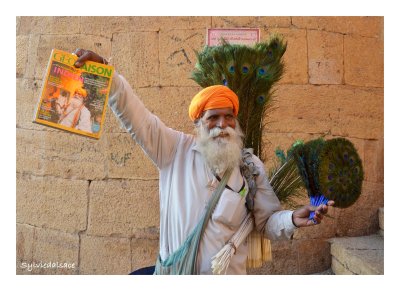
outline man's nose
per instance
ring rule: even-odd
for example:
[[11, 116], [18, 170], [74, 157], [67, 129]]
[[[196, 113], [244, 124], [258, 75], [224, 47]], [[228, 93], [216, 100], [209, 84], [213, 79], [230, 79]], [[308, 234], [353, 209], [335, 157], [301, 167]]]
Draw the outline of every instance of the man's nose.
[[226, 117], [221, 117], [218, 119], [217, 126], [221, 128], [221, 129], [225, 129], [227, 126], [227, 122], [225, 118]]

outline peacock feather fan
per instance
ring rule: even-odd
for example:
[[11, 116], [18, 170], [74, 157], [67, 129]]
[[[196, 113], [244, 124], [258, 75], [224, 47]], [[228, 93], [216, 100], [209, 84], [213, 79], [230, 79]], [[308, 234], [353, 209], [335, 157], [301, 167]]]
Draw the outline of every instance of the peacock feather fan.
[[262, 154], [262, 131], [265, 124], [263, 117], [270, 104], [272, 95], [271, 88], [282, 77], [284, 65], [282, 57], [286, 50], [287, 45], [281, 36], [274, 33], [267, 42], [257, 43], [252, 47], [224, 42], [219, 46], [206, 46], [201, 52], [196, 52], [197, 60], [194, 71], [192, 73], [192, 79], [202, 87], [222, 84], [227, 86], [237, 94], [239, 98], [240, 107], [238, 117], [239, 123], [244, 133], [244, 146], [247, 148], [253, 148], [255, 155], [259, 156], [261, 160], [264, 160]]
[[320, 190], [329, 199], [335, 201], [335, 206], [342, 208], [349, 207], [357, 200], [361, 193], [362, 183], [364, 177], [362, 163], [360, 158], [354, 146], [349, 140], [342, 138], [336, 138], [327, 141], [320, 155], [320, 161], [318, 177], [320, 184]]
[[[293, 155], [297, 165], [298, 172], [301, 177], [310, 199], [310, 204], [314, 206], [325, 204], [330, 200], [336, 201], [334, 207], [339, 207], [343, 208], [352, 205], [358, 198], [361, 193], [361, 187], [363, 179], [363, 170], [361, 161], [356, 150], [349, 140], [342, 138], [337, 138], [326, 141], [320, 138], [308, 142], [295, 148]], [[310, 213], [310, 219], [314, 217], [314, 213]]]

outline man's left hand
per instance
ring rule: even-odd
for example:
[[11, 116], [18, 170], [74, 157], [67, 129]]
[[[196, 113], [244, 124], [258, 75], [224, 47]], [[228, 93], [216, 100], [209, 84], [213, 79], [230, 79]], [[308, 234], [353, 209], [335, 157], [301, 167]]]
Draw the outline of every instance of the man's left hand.
[[[324, 215], [328, 213], [328, 206], [330, 206], [334, 205], [334, 201], [330, 200], [325, 206], [324, 204], [317, 206], [313, 206], [309, 205], [301, 207], [301, 208], [294, 211], [292, 215], [292, 219], [295, 226], [297, 227], [312, 226], [310, 225], [320, 224], [324, 216]], [[315, 211], [314, 220], [313, 219], [309, 219], [309, 216], [312, 211]]]

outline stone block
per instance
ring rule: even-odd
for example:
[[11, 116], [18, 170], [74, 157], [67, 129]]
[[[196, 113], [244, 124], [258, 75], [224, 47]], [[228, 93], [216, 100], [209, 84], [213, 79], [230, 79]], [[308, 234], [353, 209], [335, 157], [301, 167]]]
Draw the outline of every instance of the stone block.
[[337, 209], [336, 223], [337, 227], [337, 236], [356, 236], [365, 235], [378, 232], [379, 227], [378, 210], [383, 204], [383, 187], [378, 184], [366, 183], [364, 181], [364, 185], [368, 185], [368, 187], [364, 187], [362, 193], [357, 201], [350, 207], [343, 209]]
[[281, 84], [307, 84], [309, 76], [308, 77], [307, 48], [307, 35], [306, 30], [299, 29], [285, 28], [274, 28], [266, 31], [262, 31], [261, 36], [262, 34], [261, 40], [264, 41], [269, 39], [269, 33], [277, 33], [282, 35], [287, 42], [287, 49], [283, 57], [284, 65], [285, 63], [284, 72], [282, 78], [278, 83]]
[[107, 142], [104, 136], [99, 140], [91, 139], [87, 137], [69, 133], [58, 130], [56, 131], [36, 131], [17, 129], [17, 172], [22, 173], [27, 172], [31, 172], [37, 175], [47, 175], [70, 178], [90, 180], [105, 178], [105, 172], [106, 160], [105, 151], [107, 146]]
[[300, 17], [292, 17], [292, 24], [296, 27], [301, 28], [321, 30], [341, 33], [344, 34], [352, 34], [369, 37], [382, 37], [383, 35], [384, 17], [356, 17], [352, 16], [340, 17], [326, 17], [328, 16], [320, 17], [306, 17], [302, 16]]
[[[38, 47], [40, 43], [41, 39], [41, 35], [34, 35], [30, 34], [28, 40], [27, 46], [25, 49], [27, 50], [26, 55], [27, 53], [27, 58], [25, 63], [21, 64], [22, 65], [21, 70], [22, 73], [24, 78], [34, 79], [35, 76], [36, 64]], [[20, 54], [24, 54], [23, 49], [24, 51], [24, 47], [17, 47], [17, 54], [22, 53]], [[50, 54], [50, 50], [49, 49], [47, 58], [49, 58]], [[43, 75], [45, 74], [44, 70], [40, 73]], [[18, 77], [22, 77], [22, 74], [21, 76]]]
[[[48, 275], [53, 274], [57, 275], [78, 274], [79, 270], [79, 234], [73, 234], [47, 229], [35, 228], [35, 236], [33, 258], [33, 262], [37, 264], [47, 265], [47, 267], [43, 267], [33, 268], [32, 273], [35, 274], [44, 274]], [[64, 267], [54, 267], [52, 265], [57, 264]], [[52, 266], [50, 269], [49, 266]]]
[[175, 30], [161, 31], [160, 34], [159, 52], [160, 72], [160, 86], [196, 86], [196, 83], [190, 79], [192, 71], [193, 71], [197, 60], [196, 58], [195, 51], [199, 51], [205, 46], [205, 37], [206, 33], [205, 29], [195, 29], [191, 30]]
[[28, 224], [40, 227], [56, 229], [73, 233], [86, 229], [87, 207], [88, 200], [87, 195], [88, 182], [79, 180], [68, 180], [52, 177], [39, 177], [17, 174], [16, 189], [17, 223]]
[[159, 252], [159, 240], [141, 239], [131, 239], [132, 262], [132, 271], [142, 268], [150, 266], [155, 265]]
[[271, 241], [272, 253], [272, 261], [267, 262], [260, 268], [248, 269], [247, 273], [251, 275], [259, 274], [270, 275], [286, 275], [299, 274], [299, 263], [298, 242], [291, 240], [289, 241]]
[[282, 133], [295, 132], [313, 134], [320, 133], [328, 133], [331, 129], [335, 120], [338, 122], [339, 115], [338, 111], [343, 106], [337, 102], [338, 96], [342, 91], [341, 87], [298, 85], [278, 85], [274, 95], [274, 110], [267, 115], [266, 119], [267, 125], [264, 130], [264, 134], [269, 132]]
[[[205, 31], [205, 29], [211, 27], [212, 17], [208, 16], [160, 16], [158, 17], [146, 17], [149, 18], [148, 22], [155, 22], [155, 25], [157, 25], [159, 30], [164, 31], [162, 30], [181, 29], [188, 30], [197, 29], [201, 29]], [[140, 22], [144, 22], [141, 19]]]
[[51, 16], [53, 17], [45, 16], [24, 16], [20, 17], [18, 30], [17, 31], [17, 35], [36, 34], [78, 34], [80, 29], [80, 17], [70, 16]]
[[353, 273], [349, 270], [340, 262], [334, 257], [332, 257], [331, 260], [332, 261], [331, 266], [332, 270], [335, 275], [356, 275]]
[[148, 32], [117, 33], [113, 35], [113, 40], [112, 63], [127, 80], [133, 88], [154, 86], [158, 86], [160, 82], [159, 42], [159, 36], [158, 32], [153, 32]]
[[25, 267], [22, 263], [26, 263], [27, 264], [32, 262], [33, 254], [34, 231], [34, 227], [25, 224], [21, 224], [17, 223], [16, 226], [16, 274], [27, 274], [31, 273]]
[[103, 37], [92, 35], [68, 35], [62, 34], [64, 35], [41, 35], [39, 43], [37, 47], [37, 51], [33, 51], [34, 55], [28, 64], [34, 66], [33, 76], [29, 75], [26, 77], [31, 78], [42, 79], [46, 70], [52, 49], [55, 48], [72, 53], [78, 48], [82, 48], [94, 51], [100, 55], [107, 58], [111, 55], [111, 41], [108, 39]]
[[159, 117], [165, 124], [167, 126], [173, 129], [184, 132], [188, 134], [193, 134], [194, 127], [193, 123], [190, 119], [188, 113], [189, 106], [192, 99], [202, 88], [199, 85], [194, 87], [161, 87], [159, 91], [159, 95], [153, 94], [148, 94], [154, 90], [142, 89], [138, 89], [138, 93], [142, 98], [144, 104], [151, 112]]
[[313, 239], [311, 240], [300, 240], [298, 248], [299, 258], [299, 274], [312, 274], [317, 272], [321, 272], [329, 268], [331, 264], [331, 257], [329, 252], [330, 248], [329, 242], [319, 239]]
[[35, 115], [38, 103], [40, 96], [40, 90], [42, 83], [40, 80], [36, 80], [28, 79], [17, 78], [16, 81], [16, 120], [16, 127], [19, 128], [36, 130], [41, 131], [51, 131], [50, 127], [48, 127], [34, 123], [33, 122]]
[[[372, 182], [376, 182], [383, 183], [384, 165], [384, 157], [383, 139], [377, 140], [364, 140], [364, 148], [365, 154], [363, 162], [364, 174], [364, 180]], [[382, 133], [383, 135], [383, 130]]]
[[135, 142], [129, 134], [111, 134], [107, 134], [108, 145], [106, 150], [107, 162], [108, 178], [137, 179], [158, 179], [159, 174], [158, 170], [151, 160], [144, 152], [140, 146]]
[[22, 35], [16, 37], [16, 77], [18, 78], [24, 76], [26, 65], [28, 58], [29, 37], [30, 36]]
[[331, 33], [322, 31], [311, 30], [307, 32], [308, 50], [308, 60], [309, 82], [312, 84], [342, 84], [343, 80], [343, 35], [335, 33]]
[[238, 16], [233, 17], [231, 16], [213, 16], [212, 19], [212, 27], [219, 28], [236, 28], [234, 27], [243, 28], [260, 28], [283, 27], [290, 27], [290, 17], [286, 17], [278, 16], [275, 17], [271, 16]]
[[383, 38], [371, 38], [348, 35], [344, 35], [344, 79], [346, 84], [369, 87], [379, 87], [383, 88], [384, 84], [384, 55]]
[[328, 102], [332, 102], [331, 108], [337, 112], [337, 115], [329, 115], [333, 123], [331, 131], [331, 134], [337, 136], [350, 137], [362, 139], [380, 139], [383, 135], [383, 108], [384, 102], [383, 89], [379, 88], [365, 88], [346, 86], [327, 86], [326, 89], [330, 91], [329, 93], [330, 97]]
[[129, 239], [125, 238], [102, 237], [90, 236], [81, 236], [80, 255], [80, 274], [91, 275], [109, 275], [113, 274], [124, 275], [131, 273], [131, 258], [130, 243]]
[[382, 237], [378, 235], [370, 235], [372, 236], [335, 238], [331, 239], [331, 255], [345, 268], [344, 273], [350, 272], [354, 274], [365, 275], [383, 274], [384, 268], [384, 241]]
[[90, 186], [90, 199], [88, 227], [88, 234], [106, 236], [116, 235], [125, 237], [129, 237], [138, 229], [140, 229], [159, 226], [159, 201], [158, 180], [107, 180], [105, 181], [93, 181]]

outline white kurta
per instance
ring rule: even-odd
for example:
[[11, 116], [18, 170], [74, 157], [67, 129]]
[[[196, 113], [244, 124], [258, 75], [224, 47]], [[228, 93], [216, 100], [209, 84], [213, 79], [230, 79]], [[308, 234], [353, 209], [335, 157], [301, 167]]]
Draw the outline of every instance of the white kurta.
[[[109, 101], [110, 107], [126, 129], [159, 169], [160, 177], [159, 182], [160, 216], [160, 254], [162, 261], [179, 248], [199, 221], [212, 194], [214, 187], [219, 184], [207, 165], [202, 155], [197, 149], [195, 137], [169, 128], [156, 116], [148, 111], [127, 82], [122, 76], [115, 73]], [[198, 269], [201, 274], [211, 274], [211, 258], [219, 251], [238, 229], [246, 214], [245, 199], [235, 192], [225, 188], [208, 224], [200, 245], [198, 257]], [[263, 232], [265, 236], [272, 240], [283, 239], [290, 239], [294, 231], [295, 227], [292, 222], [292, 211], [281, 210], [280, 203], [268, 181], [264, 171], [264, 164], [254, 155], [254, 161], [260, 170], [260, 174], [256, 180], [257, 186], [254, 215], [257, 229]], [[227, 274], [246, 274], [247, 243], [243, 243], [237, 250], [230, 263]], [[243, 182], [239, 169], [235, 169], [227, 184], [234, 190], [239, 190]]]

